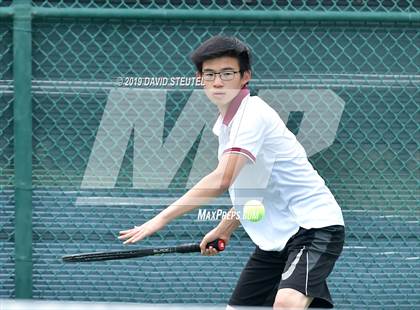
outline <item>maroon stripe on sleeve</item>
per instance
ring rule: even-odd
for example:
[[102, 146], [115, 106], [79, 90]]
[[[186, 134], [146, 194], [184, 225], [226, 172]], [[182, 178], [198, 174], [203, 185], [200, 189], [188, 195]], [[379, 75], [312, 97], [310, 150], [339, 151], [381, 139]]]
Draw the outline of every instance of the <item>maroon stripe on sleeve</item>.
[[245, 149], [237, 147], [234, 147], [227, 149], [222, 153], [230, 153], [228, 152], [236, 153], [240, 153], [245, 155], [249, 158], [254, 162], [256, 161], [256, 159], [254, 155], [249, 151]]

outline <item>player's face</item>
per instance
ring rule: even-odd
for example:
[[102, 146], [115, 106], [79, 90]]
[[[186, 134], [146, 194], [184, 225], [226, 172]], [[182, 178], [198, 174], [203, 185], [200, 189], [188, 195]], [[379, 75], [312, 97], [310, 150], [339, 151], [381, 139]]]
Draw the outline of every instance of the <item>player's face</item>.
[[250, 80], [251, 75], [249, 71], [246, 71], [241, 77], [239, 62], [236, 58], [226, 56], [218, 58], [207, 60], [203, 62], [202, 71], [199, 75], [203, 82], [205, 92], [208, 98], [219, 107], [226, 107], [239, 92], [242, 87]]

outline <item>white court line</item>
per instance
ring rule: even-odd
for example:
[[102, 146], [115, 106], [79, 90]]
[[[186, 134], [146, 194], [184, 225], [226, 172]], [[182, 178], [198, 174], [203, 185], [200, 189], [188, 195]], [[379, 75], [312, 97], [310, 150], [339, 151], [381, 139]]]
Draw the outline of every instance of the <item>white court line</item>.
[[[93, 302], [83, 301], [79, 302], [71, 301], [37, 300], [22, 300], [0, 299], [0, 310], [58, 310], [56, 309], [65, 310], [121, 310], [125, 309], [130, 310], [157, 310], [162, 309], [193, 310], [205, 310], [203, 309], [214, 310], [225, 309], [227, 305], [189, 304], [149, 304], [133, 303], [111, 302]], [[255, 307], [245, 308], [248, 309], [265, 309], [267, 308]]]

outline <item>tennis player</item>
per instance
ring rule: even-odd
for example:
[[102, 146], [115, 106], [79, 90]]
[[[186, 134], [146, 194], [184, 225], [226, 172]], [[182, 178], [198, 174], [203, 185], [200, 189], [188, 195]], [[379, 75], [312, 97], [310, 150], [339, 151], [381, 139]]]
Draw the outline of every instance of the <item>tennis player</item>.
[[[228, 242], [233, 231], [241, 224], [256, 246], [240, 277], [226, 308], [233, 309], [237, 306], [270, 306], [276, 309], [305, 309], [309, 307], [333, 308], [333, 304], [326, 280], [342, 251], [344, 240], [344, 223], [341, 209], [323, 180], [308, 160], [304, 149], [273, 109], [258, 96], [251, 96], [247, 86], [251, 78], [251, 60], [249, 48], [236, 38], [215, 36], [203, 43], [193, 54], [192, 59], [197, 69], [197, 74], [204, 82], [204, 90], [210, 101], [216, 105], [220, 113], [213, 129], [219, 140], [218, 166], [184, 195], [149, 221], [139, 226], [120, 232], [119, 238], [127, 243], [134, 243], [158, 231], [175, 218], [204, 204], [228, 190], [233, 206], [226, 217], [212, 230], [206, 234], [200, 245], [203, 255], [216, 255], [218, 250], [212, 248], [206, 249], [205, 245], [218, 237]], [[259, 221], [251, 221], [242, 216], [244, 204], [250, 200], [258, 200], [264, 205], [265, 216]]]

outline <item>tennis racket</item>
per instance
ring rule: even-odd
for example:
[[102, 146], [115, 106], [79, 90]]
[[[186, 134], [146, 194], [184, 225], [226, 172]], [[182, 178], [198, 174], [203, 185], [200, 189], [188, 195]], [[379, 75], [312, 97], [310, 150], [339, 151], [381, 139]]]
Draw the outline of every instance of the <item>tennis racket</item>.
[[[65, 262], [85, 262], [100, 261], [111, 260], [124, 259], [157, 255], [173, 253], [187, 253], [200, 252], [201, 250], [199, 244], [192, 243], [177, 246], [167, 247], [150, 248], [133, 250], [116, 251], [106, 252], [101, 252], [83, 253], [63, 256], [62, 259]], [[217, 239], [207, 244], [207, 248], [212, 247], [219, 251], [223, 251], [225, 248], [225, 241], [221, 239]]]

